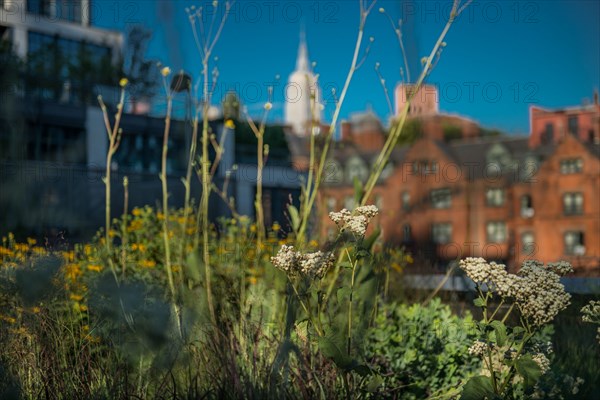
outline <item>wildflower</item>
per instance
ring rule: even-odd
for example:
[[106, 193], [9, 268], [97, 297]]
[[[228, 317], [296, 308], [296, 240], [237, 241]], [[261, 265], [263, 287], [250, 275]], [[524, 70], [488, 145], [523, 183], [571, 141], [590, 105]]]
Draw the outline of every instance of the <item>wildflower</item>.
[[330, 219], [337, 224], [341, 231], [347, 229], [349, 230], [358, 236], [364, 236], [370, 219], [374, 217], [378, 214], [378, 210], [376, 206], [372, 205], [362, 206], [356, 208], [353, 214], [345, 208], [338, 212], [330, 212], [329, 215]]
[[380, 7], [379, 10], [380, 13], [384, 13], [385, 11], [386, 10], [382, 7]]
[[468, 350], [469, 354], [474, 355], [480, 357], [484, 355], [488, 348], [488, 344], [482, 341], [476, 341]]
[[546, 356], [546, 355], [542, 353], [538, 353], [534, 355], [533, 354], [532, 358], [536, 363], [539, 367], [543, 375], [544, 374], [550, 369], [550, 361]]
[[266, 104], [265, 102], [264, 109], [268, 111], [272, 109], [272, 104], [271, 102], [267, 102]]
[[535, 261], [526, 261], [517, 275], [507, 273], [504, 264], [488, 263], [482, 258], [468, 258], [460, 261], [460, 268], [478, 285], [486, 285], [487, 289], [503, 297], [512, 297], [519, 307], [521, 314], [535, 325], [539, 326], [552, 321], [557, 314], [568, 306], [570, 302], [570, 295], [565, 291], [564, 287], [560, 282], [560, 276], [554, 270], [564, 274], [570, 269], [570, 265], [564, 264], [554, 264], [544, 268], [542, 263]]
[[156, 262], [153, 260], [142, 260], [140, 263], [141, 266], [145, 268], [153, 268], [156, 266]]
[[271, 261], [275, 267], [285, 272], [290, 276], [296, 276], [301, 275], [319, 278], [323, 277], [328, 269], [333, 265], [335, 260], [333, 253], [324, 253], [320, 251], [309, 253], [296, 252], [293, 246], [283, 245], [275, 257], [271, 257]]
[[127, 86], [129, 82], [127, 78], [121, 78], [119, 82], [120, 87], [122, 87], [123, 88]]
[[31, 312], [35, 314], [37, 314], [41, 311], [40, 307], [35, 306], [31, 308]]
[[4, 320], [6, 322], [10, 324], [14, 324], [16, 323], [16, 319], [12, 317], [1, 315], [0, 316], [0, 320]]
[[229, 119], [225, 121], [225, 127], [228, 129], [235, 129], [235, 125], [232, 119]]
[[29, 245], [30, 246], [35, 246], [33, 245], [37, 244], [37, 240], [33, 238], [27, 238], [27, 242]]
[[135, 216], [140, 216], [142, 214], [142, 210], [141, 209], [136, 207], [132, 210], [132, 214]]
[[163, 77], [166, 77], [171, 74], [171, 69], [168, 67], [166, 66], [162, 68], [160, 72]]
[[281, 228], [281, 227], [277, 222], [272, 225], [272, 229], [274, 232], [278, 232]]
[[100, 265], [94, 264], [90, 264], [92, 265], [88, 265], [87, 269], [94, 272], [100, 272], [102, 271], [102, 267]]
[[70, 297], [70, 299], [75, 301], [78, 302], [82, 300], [84, 296], [76, 294], [71, 294]]

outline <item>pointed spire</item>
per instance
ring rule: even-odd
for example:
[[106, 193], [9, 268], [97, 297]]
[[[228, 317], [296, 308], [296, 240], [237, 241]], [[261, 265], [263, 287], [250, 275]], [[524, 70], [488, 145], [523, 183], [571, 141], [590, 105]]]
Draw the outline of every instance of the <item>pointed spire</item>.
[[300, 35], [300, 42], [296, 66], [296, 71], [304, 72], [308, 72], [309, 70], [308, 52], [306, 42], [306, 35], [304, 25], [302, 25]]

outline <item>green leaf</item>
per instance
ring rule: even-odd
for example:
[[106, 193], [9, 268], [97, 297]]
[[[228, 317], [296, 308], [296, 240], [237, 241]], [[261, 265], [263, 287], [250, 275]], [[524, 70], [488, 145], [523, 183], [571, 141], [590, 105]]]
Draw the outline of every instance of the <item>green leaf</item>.
[[474, 302], [473, 302], [476, 307], [484, 307], [485, 305], [485, 304], [484, 300], [478, 297], [478, 298], [475, 299]]
[[202, 281], [200, 268], [201, 264], [201, 261], [198, 256], [196, 252], [191, 252], [188, 256], [186, 261], [183, 266], [184, 268], [185, 276], [189, 279], [195, 284], [199, 284]]
[[343, 350], [343, 343], [339, 343], [341, 340], [336, 340], [330, 337], [324, 336], [318, 338], [318, 344], [319, 348], [324, 355], [332, 360], [336, 365], [342, 369], [345, 369], [352, 366], [352, 360]]
[[526, 355], [521, 357], [515, 361], [515, 367], [519, 375], [524, 378], [525, 387], [531, 387], [538, 381], [542, 374], [542, 372], [538, 364], [532, 359], [530, 355]]
[[297, 232], [300, 226], [300, 219], [298, 210], [295, 206], [291, 205], [288, 205], [288, 212], [290, 216], [291, 221], [294, 232]]
[[501, 321], [495, 320], [490, 323], [490, 324], [494, 329], [496, 338], [496, 342], [499, 347], [504, 346], [507, 340], [507, 335], [505, 326]]
[[379, 236], [382, 230], [378, 227], [373, 233], [364, 239], [363, 244], [363, 248], [370, 250], [375, 242]]
[[353, 267], [352, 263], [348, 261], [344, 261], [340, 263], [339, 264], [339, 265], [341, 268], [352, 269]]
[[469, 379], [469, 381], [464, 385], [462, 394], [460, 398], [462, 400], [482, 400], [486, 398], [490, 399], [494, 399], [496, 396], [491, 382], [491, 378], [486, 376], [481, 375], [479, 376], [475, 376]]
[[354, 371], [363, 377], [370, 375], [373, 371], [366, 365], [362, 364], [358, 364], [354, 361], [353, 361], [351, 366], [347, 370]]
[[367, 386], [366, 387], [366, 391], [373, 393], [377, 391], [379, 387], [383, 384], [383, 380], [380, 375], [376, 375], [378, 374], [372, 376]]

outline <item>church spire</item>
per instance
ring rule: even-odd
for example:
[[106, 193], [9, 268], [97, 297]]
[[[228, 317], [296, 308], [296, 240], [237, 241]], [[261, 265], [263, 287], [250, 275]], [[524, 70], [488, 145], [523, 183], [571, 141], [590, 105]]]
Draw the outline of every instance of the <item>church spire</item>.
[[304, 27], [302, 27], [300, 34], [300, 41], [297, 60], [296, 65], [296, 71], [303, 72], [308, 72], [309, 70], [308, 52], [306, 42], [306, 36]]

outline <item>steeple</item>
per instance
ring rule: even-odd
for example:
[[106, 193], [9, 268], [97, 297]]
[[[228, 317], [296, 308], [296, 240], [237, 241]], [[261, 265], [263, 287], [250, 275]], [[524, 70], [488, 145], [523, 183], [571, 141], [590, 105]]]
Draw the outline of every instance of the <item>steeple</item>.
[[309, 72], [309, 67], [308, 54], [306, 42], [306, 37], [304, 28], [302, 28], [300, 35], [300, 41], [296, 65], [296, 71], [301, 72]]
[[307, 136], [310, 132], [314, 132], [314, 126], [318, 125], [321, 117], [321, 95], [316, 76], [312, 73], [308, 56], [308, 52], [304, 27], [302, 27], [300, 33], [300, 41], [296, 63], [296, 69], [291, 74], [289, 78], [285, 93], [286, 100], [285, 109], [285, 121], [287, 125], [291, 126], [296, 135], [301, 136]]

